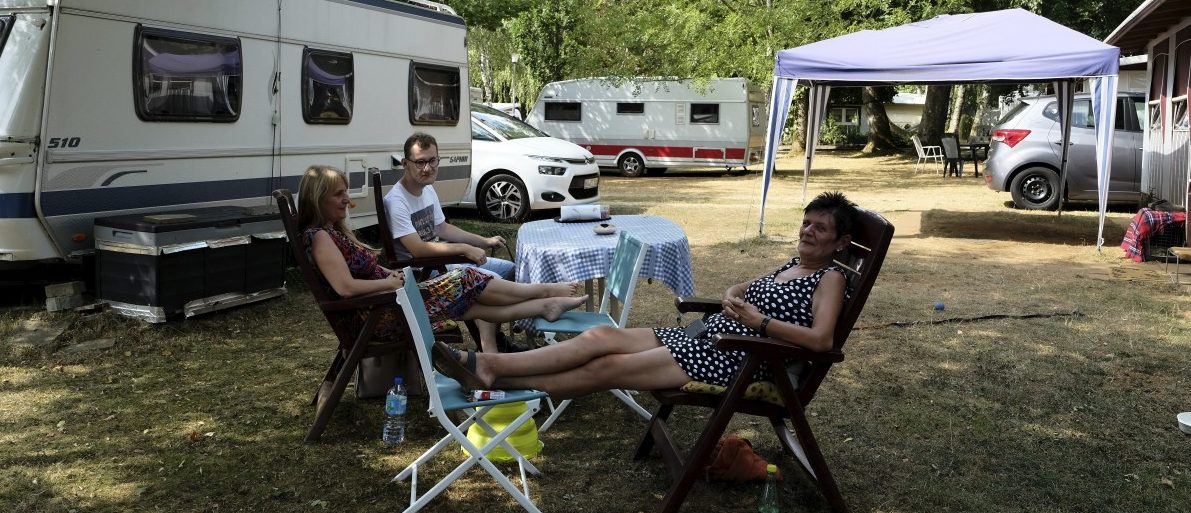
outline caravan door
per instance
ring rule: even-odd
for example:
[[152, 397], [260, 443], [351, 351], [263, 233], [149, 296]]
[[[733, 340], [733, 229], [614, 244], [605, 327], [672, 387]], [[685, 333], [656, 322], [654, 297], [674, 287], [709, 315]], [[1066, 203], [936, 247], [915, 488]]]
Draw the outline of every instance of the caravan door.
[[0, 262], [10, 262], [56, 258], [59, 253], [38, 215], [35, 198], [38, 147], [51, 29], [50, 11], [43, 2], [0, 2], [0, 78], [0, 130]]

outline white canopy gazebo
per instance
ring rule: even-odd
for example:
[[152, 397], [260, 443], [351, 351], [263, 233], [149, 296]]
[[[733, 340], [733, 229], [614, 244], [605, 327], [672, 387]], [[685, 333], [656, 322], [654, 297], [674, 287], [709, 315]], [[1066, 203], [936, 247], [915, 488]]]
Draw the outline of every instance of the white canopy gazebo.
[[[811, 89], [803, 183], [803, 201], [828, 94], [832, 86], [923, 84], [1054, 82], [1059, 102], [1064, 143], [1068, 141], [1075, 79], [1092, 78], [1092, 108], [1097, 129], [1097, 174], [1099, 186], [1099, 228], [1096, 247], [1101, 248], [1110, 169], [1119, 49], [1020, 8], [982, 13], [947, 15], [887, 29], [862, 31], [777, 52], [769, 116], [760, 212], [759, 232], [764, 233], [765, 208], [777, 147], [789, 112], [793, 91], [800, 83]], [[1063, 145], [1058, 192], [1062, 194], [1065, 188], [1068, 144]]]

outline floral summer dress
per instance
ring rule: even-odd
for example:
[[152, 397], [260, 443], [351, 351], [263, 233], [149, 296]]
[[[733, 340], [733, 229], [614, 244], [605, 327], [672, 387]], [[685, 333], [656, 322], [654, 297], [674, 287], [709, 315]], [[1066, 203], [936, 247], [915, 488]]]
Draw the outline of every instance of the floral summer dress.
[[[451, 319], [461, 317], [476, 301], [492, 277], [469, 267], [451, 270], [434, 278], [418, 283], [433, 329], [438, 331], [451, 324]], [[339, 231], [316, 227], [308, 229], [301, 234], [308, 258], [312, 258], [312, 246], [314, 234], [319, 231], [326, 231], [341, 252], [352, 276], [357, 279], [384, 279], [388, 274], [378, 264], [376, 254], [354, 243]], [[405, 332], [404, 321], [397, 308], [384, 310], [373, 334], [379, 339], [388, 340], [400, 336]], [[343, 316], [332, 323], [341, 323], [344, 328], [355, 331], [362, 327], [366, 316], [366, 312], [355, 312]], [[320, 281], [331, 297], [338, 299], [338, 295], [320, 273]]]
[[[723, 386], [727, 386], [742, 364], [745, 353], [740, 351], [723, 351], [714, 347], [710, 337], [719, 333], [752, 336], [763, 336], [759, 332], [720, 313], [710, 316], [704, 333], [696, 338], [689, 337], [683, 328], [677, 327], [654, 328], [655, 335], [687, 375], [696, 381]], [[775, 280], [778, 274], [798, 264], [799, 260], [796, 256], [774, 272], [751, 283], [745, 291], [745, 301], [756, 306], [762, 313], [770, 316], [774, 319], [809, 327], [814, 322], [811, 306], [814, 293], [823, 275], [830, 271], [844, 272], [837, 266], [832, 266], [816, 271], [810, 275], [781, 283]], [[756, 380], [773, 381], [773, 372], [763, 363], [753, 376]], [[850, 287], [845, 293], [845, 302], [851, 295]]]

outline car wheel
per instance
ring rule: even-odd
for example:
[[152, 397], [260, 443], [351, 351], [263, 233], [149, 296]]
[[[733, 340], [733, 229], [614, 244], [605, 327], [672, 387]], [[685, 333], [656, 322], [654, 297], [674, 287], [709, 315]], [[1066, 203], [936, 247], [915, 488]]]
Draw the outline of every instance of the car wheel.
[[1057, 174], [1052, 169], [1041, 167], [1032, 167], [1026, 169], [1015, 176], [1011, 183], [1011, 193], [1014, 203], [1020, 208], [1031, 210], [1054, 210], [1058, 205], [1060, 200], [1059, 193], [1059, 180]]
[[642, 156], [635, 153], [627, 153], [618, 160], [618, 166], [623, 176], [630, 177], [638, 177], [643, 175], [646, 170]]
[[477, 205], [481, 217], [492, 221], [512, 223], [522, 222], [527, 218], [530, 211], [530, 202], [525, 185], [519, 178], [506, 174], [498, 174], [484, 181], [478, 192]]

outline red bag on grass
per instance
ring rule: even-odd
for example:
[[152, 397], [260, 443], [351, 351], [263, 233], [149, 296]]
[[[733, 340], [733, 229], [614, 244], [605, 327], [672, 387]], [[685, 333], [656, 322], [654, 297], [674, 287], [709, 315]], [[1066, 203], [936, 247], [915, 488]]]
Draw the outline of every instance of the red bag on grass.
[[[711, 454], [709, 465], [705, 469], [706, 479], [741, 483], [753, 481], [764, 481], [767, 476], [766, 468], [768, 464], [766, 460], [753, 451], [751, 444], [748, 440], [735, 435], [726, 435], [720, 439]], [[775, 477], [781, 480], [780, 468]]]

